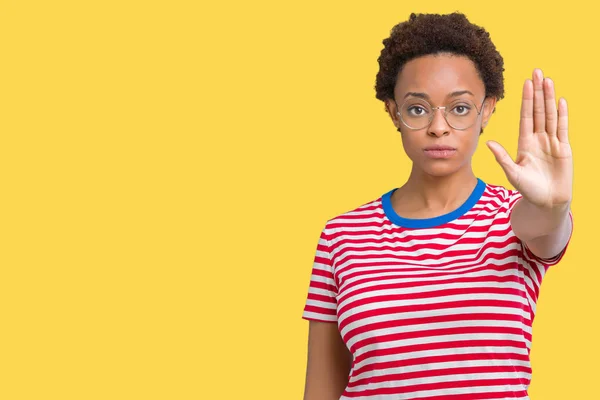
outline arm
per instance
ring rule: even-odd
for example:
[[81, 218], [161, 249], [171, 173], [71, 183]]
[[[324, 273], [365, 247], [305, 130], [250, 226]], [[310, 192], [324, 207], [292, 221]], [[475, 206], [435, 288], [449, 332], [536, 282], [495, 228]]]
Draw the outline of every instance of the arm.
[[307, 368], [305, 385], [304, 400], [339, 400], [348, 382], [352, 361], [352, 356], [342, 339], [336, 323], [310, 320], [309, 324]]
[[549, 259], [557, 255], [566, 247], [572, 232], [572, 222], [570, 216], [570, 202], [562, 206], [551, 208], [545, 208], [534, 205], [525, 198], [522, 198], [516, 202], [512, 211], [510, 220], [512, 228], [516, 236], [536, 255], [541, 258]]
[[549, 259], [559, 255], [565, 249], [572, 232], [570, 209], [573, 192], [573, 159], [568, 137], [568, 112], [566, 100], [562, 97], [556, 105], [553, 81], [549, 78], [544, 78], [541, 69], [534, 69], [533, 80], [526, 80], [523, 89], [518, 145], [516, 162], [511, 158], [503, 147], [497, 142], [489, 141], [488, 146], [503, 169], [509, 181], [523, 197], [514, 205], [511, 215], [511, 225], [515, 234], [534, 255], [543, 259]]

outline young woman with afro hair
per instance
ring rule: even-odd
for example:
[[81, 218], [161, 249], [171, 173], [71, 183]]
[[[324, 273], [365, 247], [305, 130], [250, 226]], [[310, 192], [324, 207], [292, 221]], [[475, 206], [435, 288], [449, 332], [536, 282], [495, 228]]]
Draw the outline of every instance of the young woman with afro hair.
[[536, 68], [523, 87], [518, 149], [515, 162], [501, 145], [490, 140], [487, 144], [514, 189], [486, 183], [475, 175], [470, 162], [485, 126], [489, 123], [497, 102], [504, 97], [503, 60], [485, 29], [470, 22], [459, 12], [451, 14], [411, 14], [409, 19], [396, 25], [383, 43], [375, 85], [376, 97], [385, 104], [385, 109], [400, 136], [412, 166], [408, 181], [367, 203], [328, 220], [320, 234], [302, 318], [309, 320], [308, 353], [304, 400], [444, 400], [529, 399], [527, 392], [532, 374], [530, 359], [533, 321], [542, 278], [564, 255], [574, 227], [571, 213], [573, 164], [568, 137], [567, 103], [562, 97], [556, 104], [553, 81]]

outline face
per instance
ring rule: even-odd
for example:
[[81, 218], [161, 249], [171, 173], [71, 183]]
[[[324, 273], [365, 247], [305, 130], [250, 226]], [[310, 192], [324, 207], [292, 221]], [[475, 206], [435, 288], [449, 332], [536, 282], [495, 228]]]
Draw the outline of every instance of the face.
[[[487, 124], [496, 103], [494, 98], [485, 98], [485, 87], [473, 62], [467, 57], [444, 53], [419, 57], [407, 62], [399, 73], [394, 92], [395, 100], [391, 99], [386, 102], [389, 113], [396, 127], [400, 129], [405, 152], [413, 162], [413, 168], [417, 168], [428, 175], [437, 176], [450, 175], [464, 168], [470, 168], [471, 159], [476, 149], [482, 126]], [[477, 115], [472, 126], [465, 129], [454, 129], [444, 117], [444, 109], [431, 109], [439, 106], [447, 106], [448, 118], [453, 126], [458, 125], [452, 121], [464, 120], [464, 114], [470, 112]], [[423, 117], [428, 103], [430, 105], [428, 114], [433, 114], [431, 123], [423, 128], [415, 129], [416, 124], [410, 121], [427, 122], [427, 117]], [[403, 115], [412, 128], [407, 127], [396, 113], [407, 99], [411, 109], [404, 107]], [[436, 146], [450, 147], [454, 150], [439, 151], [432, 150]], [[463, 105], [475, 105], [470, 111]]]

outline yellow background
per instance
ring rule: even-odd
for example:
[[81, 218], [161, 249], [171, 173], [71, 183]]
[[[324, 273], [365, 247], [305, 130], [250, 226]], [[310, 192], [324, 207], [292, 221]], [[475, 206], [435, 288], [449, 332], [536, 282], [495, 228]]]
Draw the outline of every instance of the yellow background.
[[531, 400], [598, 399], [598, 290], [599, 283], [597, 189], [600, 137], [596, 43], [599, 36], [598, 10], [576, 2], [469, 2], [469, 6], [447, 1], [316, 2], [61, 1], [1, 1], [0, 8], [0, 399], [301, 399], [304, 387], [308, 322], [301, 318], [318, 237], [326, 220], [373, 199], [406, 181], [410, 165], [398, 135], [373, 89], [381, 43], [395, 24], [408, 18], [410, 12], [464, 12], [471, 21], [486, 28], [505, 60], [506, 98], [499, 102], [474, 158], [475, 173], [488, 183], [510, 185], [483, 140], [496, 139], [515, 156], [522, 83], [537, 66], [555, 81], [558, 95], [567, 98], [570, 112], [570, 137], [575, 158], [574, 233], [567, 256], [545, 277], [534, 323]]

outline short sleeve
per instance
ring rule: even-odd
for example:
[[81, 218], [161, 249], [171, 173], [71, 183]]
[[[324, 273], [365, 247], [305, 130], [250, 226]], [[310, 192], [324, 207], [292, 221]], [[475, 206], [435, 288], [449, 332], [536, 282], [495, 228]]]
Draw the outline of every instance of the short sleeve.
[[[572, 211], [569, 211], [569, 217], [571, 221], [571, 230], [569, 238], [564, 248], [558, 254], [551, 258], [543, 258], [539, 257], [532, 252], [527, 246], [524, 242], [521, 242], [522, 247], [523, 257], [530, 262], [541, 263], [546, 269], [552, 266], [558, 264], [565, 254], [571, 240], [572, 235], [573, 231], [573, 216]], [[512, 212], [516, 203], [522, 198], [522, 194], [515, 190], [509, 190], [508, 209], [508, 213], [509, 221]]]
[[[562, 250], [556, 256], [549, 258], [542, 258], [534, 254], [523, 241], [519, 240], [521, 246], [520, 257], [520, 262], [523, 268], [530, 303], [534, 312], [543, 278], [550, 267], [559, 263], [565, 254], [571, 240], [573, 231], [573, 215], [571, 210], [569, 216], [571, 223], [571, 231], [568, 242]], [[515, 190], [510, 190], [508, 201], [508, 216], [510, 222], [510, 216], [515, 205], [522, 197], [521, 193]]]
[[303, 319], [330, 322], [337, 322], [337, 289], [334, 277], [334, 271], [331, 253], [330, 242], [327, 233], [327, 227], [325, 227], [320, 234], [312, 267], [308, 292], [302, 316]]

